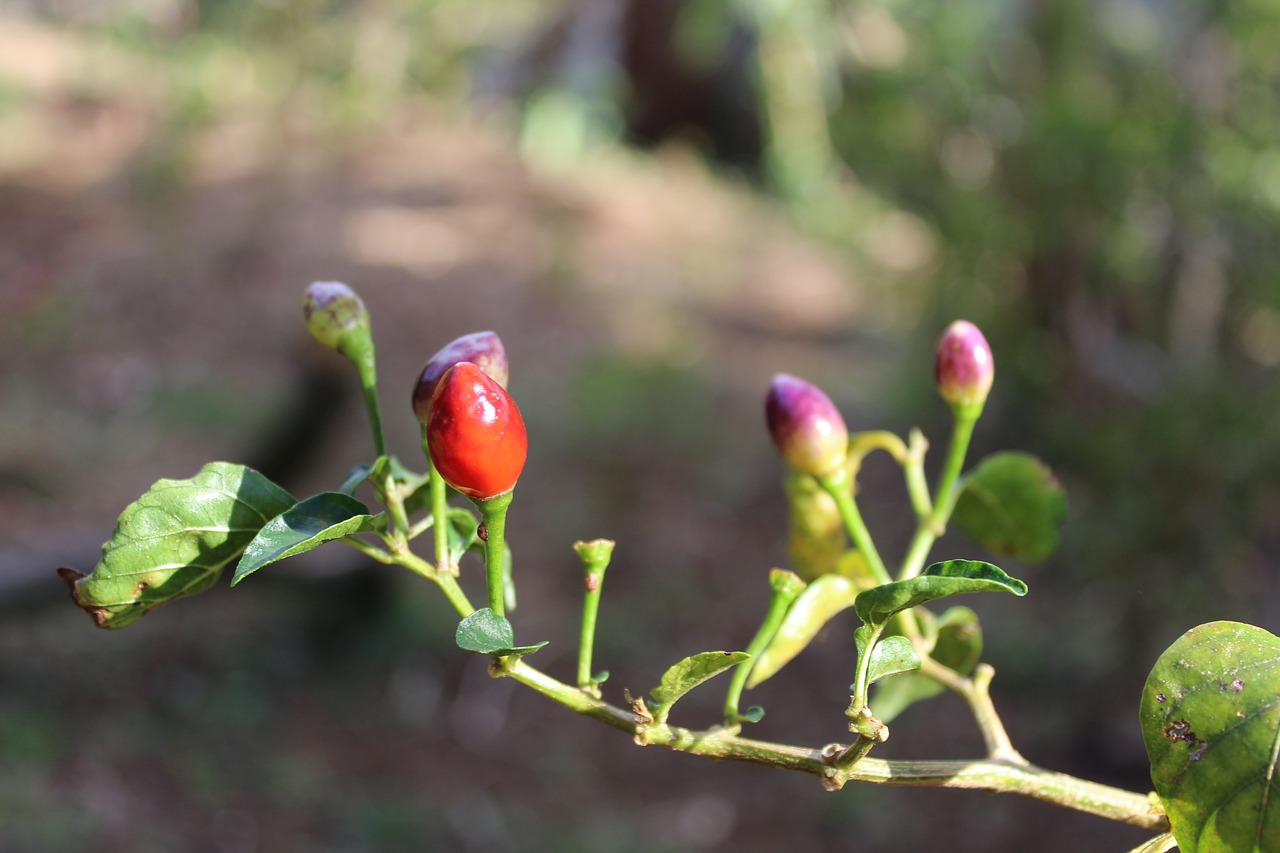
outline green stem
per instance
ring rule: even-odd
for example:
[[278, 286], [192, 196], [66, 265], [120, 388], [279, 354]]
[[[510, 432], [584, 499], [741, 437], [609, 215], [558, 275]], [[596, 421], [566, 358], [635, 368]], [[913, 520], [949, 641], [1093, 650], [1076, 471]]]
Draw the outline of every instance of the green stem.
[[603, 580], [615, 545], [612, 540], [597, 539], [589, 542], [577, 541], [573, 547], [583, 564], [585, 577], [584, 583], [585, 593], [580, 634], [577, 682], [579, 688], [598, 692], [598, 687], [592, 673], [592, 662], [595, 630]]
[[386, 508], [392, 520], [391, 535], [396, 551], [407, 551], [410, 527], [405, 510], [402, 493], [393, 476], [388, 474], [381, 490]]
[[368, 415], [376, 457], [386, 456], [386, 449], [377, 386], [376, 363], [372, 340], [365, 339], [357, 345], [354, 341], [349, 344], [346, 352], [356, 366]]
[[457, 574], [458, 566], [449, 559], [448, 532], [449, 518], [448, 487], [436, 468], [430, 454], [426, 425], [421, 423], [421, 443], [424, 456], [427, 462], [429, 475], [430, 514], [433, 520], [434, 532], [434, 551], [437, 569], [443, 574]]
[[724, 722], [727, 727], [737, 726], [743, 719], [739, 714], [739, 702], [754, 663], [769, 645], [781, 624], [788, 610], [805, 585], [799, 577], [791, 572], [776, 569], [771, 572], [770, 579], [772, 594], [769, 607], [760, 628], [746, 649], [749, 658], [737, 666], [729, 686], [724, 706]]
[[847, 715], [856, 720], [858, 715], [868, 706], [869, 674], [870, 662], [874, 648], [885, 628], [888, 623], [883, 623], [876, 625], [867, 625], [859, 628], [858, 632], [867, 631], [865, 640], [859, 644], [859, 652], [849, 711]]
[[433, 462], [429, 462], [430, 480], [429, 485], [432, 516], [434, 520], [433, 538], [434, 552], [437, 568], [442, 573], [457, 575], [458, 566], [450, 557], [448, 540], [449, 524], [448, 487]]
[[435, 566], [408, 550], [393, 554], [381, 550], [348, 536], [342, 540], [383, 563], [399, 565], [437, 584], [460, 616], [464, 618], [476, 610], [458, 584], [455, 574], [438, 572]]
[[989, 758], [1013, 764], [1028, 765], [1025, 758], [1014, 748], [990, 697], [989, 689], [995, 670], [989, 664], [979, 664], [971, 678], [964, 677], [926, 655], [921, 655], [921, 673], [932, 678], [965, 699], [979, 727]]
[[850, 536], [879, 584], [890, 582], [890, 577], [867, 529], [852, 495], [851, 484], [844, 472], [841, 471], [834, 475], [817, 478], [818, 482], [834, 499]]
[[452, 574], [438, 573], [434, 579], [460, 616], [464, 618], [476, 610], [458, 584], [456, 577]]
[[499, 616], [505, 616], [505, 525], [507, 510], [512, 500], [513, 490], [485, 499], [472, 499], [480, 513], [484, 534], [486, 575], [489, 607]]
[[944, 466], [937, 486], [934, 509], [929, 519], [939, 536], [942, 533], [954, 507], [958, 494], [956, 488], [964, 463], [972, 436], [980, 411], [971, 409], [957, 409], [952, 436]]
[[912, 428], [909, 436], [907, 456], [903, 464], [908, 493], [918, 519], [924, 519], [932, 513], [932, 503], [924, 471], [924, 460], [928, 447], [927, 440], [919, 429]]
[[835, 767], [833, 761], [847, 749], [838, 743], [819, 749], [772, 743], [742, 737], [725, 728], [696, 731], [654, 722], [638, 701], [632, 711], [619, 708], [530, 667], [524, 660], [503, 659], [491, 669], [495, 677], [510, 677], [578, 713], [632, 735], [639, 744], [660, 746], [712, 758], [742, 761], [807, 773], [819, 777], [828, 790], [838, 790], [849, 782], [932, 787], [964, 788], [1018, 794], [1157, 832], [1169, 829], [1166, 816], [1153, 810], [1147, 796], [1023, 764], [994, 760], [956, 761], [888, 761], [866, 757], [846, 768]]
[[919, 575], [923, 569], [929, 553], [937, 538], [944, 533], [958, 497], [957, 486], [976, 422], [981, 412], [980, 408], [956, 408], [953, 430], [944, 465], [938, 483], [931, 512], [920, 521], [900, 570], [898, 579], [903, 580]]
[[438, 570], [443, 573], [456, 574], [459, 567], [450, 559], [448, 540], [449, 517], [448, 494], [448, 487], [433, 463], [429, 459], [431, 513], [434, 520], [434, 553]]

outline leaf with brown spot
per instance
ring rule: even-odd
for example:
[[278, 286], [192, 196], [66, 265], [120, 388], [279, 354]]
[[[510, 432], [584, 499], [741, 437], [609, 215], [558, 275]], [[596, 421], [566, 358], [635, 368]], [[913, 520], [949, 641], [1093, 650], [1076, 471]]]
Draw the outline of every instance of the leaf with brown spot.
[[1154, 784], [1164, 806], [1182, 853], [1280, 853], [1280, 686], [1280, 638], [1258, 627], [1232, 622], [1214, 622], [1189, 630], [1159, 658], [1144, 687], [1140, 716]]
[[104, 545], [100, 562], [88, 577], [66, 567], [58, 573], [71, 588], [75, 603], [91, 615], [99, 627], [110, 629], [125, 627], [162, 603], [210, 588], [226, 565], [237, 558], [267, 521], [294, 505], [290, 495], [255, 470], [242, 465], [214, 461], [204, 466], [194, 477], [184, 480], [161, 479], [121, 514], [111, 538]]

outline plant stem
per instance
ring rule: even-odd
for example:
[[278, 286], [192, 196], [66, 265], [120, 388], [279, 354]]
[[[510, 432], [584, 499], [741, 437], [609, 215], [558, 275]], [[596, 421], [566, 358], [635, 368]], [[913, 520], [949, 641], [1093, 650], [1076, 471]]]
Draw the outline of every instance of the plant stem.
[[819, 483], [832, 497], [836, 503], [849, 534], [879, 584], [888, 583], [891, 579], [867, 529], [852, 495], [852, 485], [842, 470], [838, 475], [817, 478]]
[[799, 577], [791, 572], [775, 569], [770, 576], [772, 592], [770, 604], [761, 626], [745, 651], [750, 657], [736, 667], [729, 687], [724, 706], [724, 724], [729, 727], [737, 726], [743, 719], [739, 714], [739, 702], [754, 663], [772, 640], [792, 603], [805, 586]]
[[1013, 764], [1028, 765], [1026, 759], [1014, 748], [990, 697], [989, 687], [996, 670], [988, 664], [979, 664], [971, 678], [966, 678], [929, 657], [921, 655], [921, 672], [937, 681], [963, 697], [968, 704], [982, 734], [989, 758]]
[[932, 513], [932, 502], [924, 472], [924, 460], [928, 447], [928, 441], [919, 429], [913, 428], [909, 435], [907, 455], [903, 463], [905, 478], [909, 496], [918, 519], [924, 520]]
[[510, 677], [580, 714], [591, 717], [632, 735], [640, 745], [657, 745], [712, 758], [742, 761], [808, 773], [821, 778], [827, 790], [838, 790], [848, 782], [973, 789], [1020, 794], [1068, 808], [1155, 831], [1168, 831], [1166, 815], [1153, 811], [1146, 796], [1035, 767], [998, 760], [952, 761], [888, 761], [866, 757], [847, 768], [833, 767], [832, 760], [845, 749], [837, 743], [821, 750], [744, 738], [722, 727], [699, 731], [654, 723], [637, 701], [638, 711], [618, 708], [532, 668], [523, 660], [502, 659], [491, 669], [495, 677]]
[[489, 607], [499, 616], [505, 616], [505, 525], [507, 510], [512, 499], [513, 490], [485, 499], [472, 499], [482, 517], [482, 528], [484, 532], [486, 575]]
[[442, 591], [458, 613], [464, 618], [476, 610], [458, 584], [455, 575], [447, 573], [438, 573], [433, 578]]
[[585, 582], [585, 592], [580, 637], [577, 681], [579, 689], [599, 691], [591, 671], [594, 641], [594, 636], [602, 585], [615, 543], [609, 540], [578, 541], [573, 547], [584, 565]]
[[349, 354], [357, 369], [367, 411], [375, 450], [375, 455], [379, 457], [386, 455], [386, 449], [377, 386], [376, 365], [373, 342], [369, 340], [365, 344]]
[[431, 457], [427, 437], [426, 424], [421, 424], [421, 440], [422, 450], [427, 463], [429, 475], [430, 512], [433, 519], [434, 531], [434, 552], [438, 572], [456, 575], [458, 567], [449, 560], [448, 535], [448, 518], [447, 485], [437, 470]]
[[441, 571], [409, 550], [395, 555], [388, 555], [389, 559], [384, 561], [398, 564], [436, 583], [461, 617], [469, 616], [475, 609], [459, 585], [454, 574]]
[[447, 485], [433, 464], [429, 462], [431, 479], [429, 484], [431, 504], [431, 512], [434, 519], [434, 550], [437, 568], [441, 573], [456, 574], [459, 568], [450, 558], [448, 542], [449, 509], [447, 498]]
[[947, 455], [935, 494], [934, 509], [930, 519], [938, 535], [942, 533], [954, 507], [958, 495], [955, 488], [962, 470], [974, 429], [981, 411], [962, 408], [956, 410], [953, 432]]
[[940, 475], [931, 512], [920, 520], [899, 573], [899, 579], [904, 580], [919, 575], [935, 541], [944, 532], [958, 497], [957, 486], [974, 428], [981, 411], [970, 408], [956, 408], [954, 426], [943, 469]]

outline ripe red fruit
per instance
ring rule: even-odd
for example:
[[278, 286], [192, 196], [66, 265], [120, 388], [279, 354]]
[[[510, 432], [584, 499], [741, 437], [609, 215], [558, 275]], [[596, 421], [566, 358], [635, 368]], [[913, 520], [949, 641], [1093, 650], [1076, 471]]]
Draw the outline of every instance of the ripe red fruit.
[[508, 382], [508, 362], [504, 346], [498, 335], [491, 331], [483, 331], [462, 336], [448, 343], [430, 358], [423, 368], [414, 388], [412, 402], [415, 413], [421, 422], [426, 423], [429, 416], [430, 402], [437, 383], [448, 369], [461, 362], [470, 362], [478, 366], [501, 386], [506, 389]]
[[527, 433], [521, 414], [514, 401], [501, 385], [474, 363], [461, 362], [448, 369], [437, 383], [430, 404], [426, 430], [428, 448], [435, 468], [449, 485], [469, 497], [483, 500], [511, 491], [518, 480], [527, 456]]

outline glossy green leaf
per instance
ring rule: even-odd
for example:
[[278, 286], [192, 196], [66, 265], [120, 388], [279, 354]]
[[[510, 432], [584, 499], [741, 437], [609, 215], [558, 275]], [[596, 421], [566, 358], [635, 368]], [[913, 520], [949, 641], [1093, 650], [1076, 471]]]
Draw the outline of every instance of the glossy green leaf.
[[746, 652], [710, 651], [687, 657], [669, 668], [662, 677], [659, 686], [650, 692], [655, 703], [650, 710], [657, 722], [664, 722], [673, 704], [688, 692], [710, 678], [750, 658]]
[[[905, 637], [896, 635], [885, 637], [875, 644], [871, 651], [871, 659], [868, 674], [868, 685], [890, 676], [911, 672], [920, 668], [921, 661], [910, 640]], [[859, 647], [859, 654], [864, 653]]]
[[507, 619], [489, 608], [483, 608], [472, 613], [461, 621], [456, 631], [455, 639], [458, 646], [463, 649], [498, 656], [521, 656], [532, 654], [546, 645], [546, 641], [531, 645], [515, 646], [513, 626]]
[[750, 688], [762, 683], [777, 672], [805, 648], [833, 616], [853, 605], [858, 593], [858, 586], [847, 577], [827, 573], [811, 582], [795, 599], [769, 644], [757, 659], [746, 685]]
[[289, 494], [256, 471], [242, 465], [214, 461], [203, 467], [193, 478], [182, 480], [161, 479], [122, 512], [111, 538], [103, 546], [101, 561], [88, 577], [67, 569], [60, 572], [72, 585], [74, 600], [103, 628], [124, 628], [161, 603], [205, 590], [215, 582], [226, 565], [236, 559], [269, 520], [295, 503]]
[[244, 550], [231, 583], [233, 587], [244, 578], [269, 564], [307, 552], [327, 542], [349, 535], [386, 530], [386, 514], [369, 515], [366, 505], [349, 495], [338, 492], [325, 492], [303, 500], [268, 521]]
[[1040, 562], [1050, 556], [1057, 546], [1059, 531], [1066, 513], [1066, 500], [1061, 486], [1048, 467], [1034, 456], [1017, 452], [1001, 452], [988, 457], [964, 478], [951, 521], [992, 552], [1009, 555], [1026, 562]]
[[[982, 631], [977, 615], [969, 608], [962, 606], [950, 607], [935, 619], [936, 636], [930, 656], [937, 662], [965, 676], [969, 675], [980, 659], [983, 645]], [[942, 693], [945, 689], [939, 682], [920, 673], [909, 673], [879, 684], [872, 705], [877, 718], [886, 723], [890, 722], [911, 705]], [[929, 611], [921, 608], [913, 612], [918, 615]]]
[[1012, 593], [1019, 596], [1025, 595], [1027, 588], [1023, 582], [1006, 574], [1003, 570], [989, 563], [969, 560], [953, 560], [931, 564], [918, 576], [907, 580], [888, 583], [862, 592], [855, 601], [855, 610], [866, 625], [881, 625], [896, 613], [918, 605], [960, 594], [992, 591]]
[[1182, 853], [1278, 853], [1280, 847], [1280, 638], [1259, 627], [1233, 622], [1214, 622], [1191, 629], [1159, 657], [1144, 687], [1139, 718], [1151, 764], [1152, 782], [1162, 801]]

